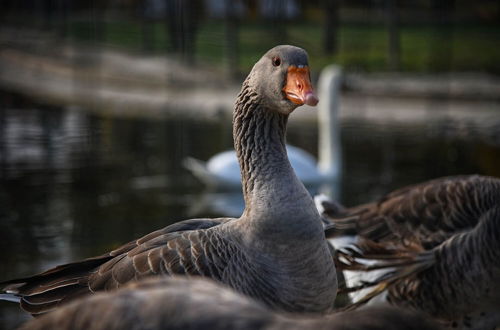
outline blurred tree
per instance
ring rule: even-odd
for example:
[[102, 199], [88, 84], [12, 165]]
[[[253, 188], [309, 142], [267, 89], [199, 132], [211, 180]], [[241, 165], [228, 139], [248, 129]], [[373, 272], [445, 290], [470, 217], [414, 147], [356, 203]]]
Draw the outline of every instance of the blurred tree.
[[398, 5], [396, 0], [385, 0], [386, 4], [386, 21], [388, 33], [388, 47], [387, 51], [388, 67], [391, 70], [395, 71], [399, 70], [400, 66], [400, 43], [399, 22]]
[[68, 20], [70, 8], [71, 3], [70, 0], [57, 0], [57, 13], [59, 24], [58, 32], [60, 37], [64, 38], [68, 36], [68, 29], [69, 27]]
[[195, 36], [198, 29], [199, 23], [203, 16], [203, 5], [202, 0], [165, 0], [167, 34], [169, 37], [172, 51], [180, 55], [181, 59], [187, 61], [191, 61], [194, 57]]
[[165, 18], [166, 12], [166, 6], [164, 0], [143, 0], [135, 4], [140, 14], [141, 29], [142, 37], [141, 39], [143, 51], [150, 52], [155, 50], [156, 36], [156, 22], [160, 19]]
[[225, 0], [225, 10], [226, 32], [226, 51], [228, 63], [229, 73], [231, 76], [236, 77], [238, 74], [238, 59], [239, 55], [238, 34], [238, 14], [235, 2], [234, 0]]
[[91, 17], [90, 19], [92, 23], [92, 28], [90, 38], [102, 43], [106, 42], [106, 24], [105, 20], [107, 7], [108, 5], [107, 1], [93, 0], [88, 1], [89, 8], [88, 9]]
[[281, 44], [287, 43], [288, 38], [286, 24], [288, 19], [292, 19], [298, 17], [300, 11], [299, 10], [297, 2], [294, 0], [259, 0], [259, 9], [260, 15], [271, 23], [272, 27], [272, 33], [276, 43]]
[[338, 42], [338, 29], [340, 24], [339, 19], [339, 0], [323, 0], [322, 3], [324, 10], [324, 28], [323, 49], [326, 54], [331, 55], [335, 54], [337, 52]]
[[433, 21], [434, 37], [431, 41], [431, 48], [429, 62], [429, 69], [432, 71], [445, 71], [447, 72], [452, 70], [453, 53], [454, 23], [455, 0], [433, 0], [432, 5], [432, 15]]
[[7, 176], [7, 137], [7, 132], [6, 113], [5, 104], [7, 103], [5, 100], [5, 96], [1, 95], [3, 96], [3, 102], [0, 102], [0, 178], [6, 178]]
[[46, 30], [50, 30], [53, 26], [53, 17], [54, 5], [52, 0], [43, 0], [41, 3], [41, 8], [37, 8], [42, 11], [41, 12], [43, 18], [42, 25], [42, 29]]

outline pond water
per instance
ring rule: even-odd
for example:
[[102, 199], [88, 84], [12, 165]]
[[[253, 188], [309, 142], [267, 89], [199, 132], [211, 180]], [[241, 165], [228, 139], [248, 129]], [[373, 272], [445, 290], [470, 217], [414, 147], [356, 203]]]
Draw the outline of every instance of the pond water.
[[[205, 188], [181, 165], [184, 158], [190, 156], [204, 160], [216, 153], [232, 147], [231, 121], [210, 122], [181, 119], [122, 119], [93, 114], [74, 107], [57, 107], [44, 105], [18, 95], [1, 92], [0, 127], [0, 280], [29, 275], [58, 264], [100, 254], [137, 237], [182, 219], [203, 216], [235, 215], [241, 206], [240, 194], [216, 193], [208, 194]], [[485, 123], [446, 119], [434, 120], [418, 124], [380, 123], [351, 119], [341, 121], [341, 136], [343, 151], [343, 178], [339, 187], [341, 201], [347, 205], [365, 202], [401, 186], [445, 175], [477, 173], [500, 176], [500, 117], [498, 113]], [[289, 128], [288, 141], [316, 155], [317, 130], [315, 124], [301, 125], [295, 123]], [[0, 328], [12, 328], [28, 317], [13, 304], [0, 302]]]

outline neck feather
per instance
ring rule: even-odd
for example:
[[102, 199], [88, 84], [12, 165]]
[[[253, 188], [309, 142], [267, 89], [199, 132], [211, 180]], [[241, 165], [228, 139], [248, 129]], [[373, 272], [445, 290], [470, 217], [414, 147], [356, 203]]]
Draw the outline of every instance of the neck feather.
[[258, 187], [276, 180], [278, 175], [284, 176], [294, 175], [286, 154], [285, 139], [286, 127], [288, 116], [268, 109], [259, 102], [259, 97], [245, 82], [237, 100], [233, 120], [233, 134], [235, 147], [241, 171], [244, 196], [247, 208], [251, 204], [253, 193]]
[[323, 227], [320, 218], [309, 193], [297, 177], [288, 160], [285, 144], [286, 127], [288, 116], [263, 106], [258, 95], [245, 82], [237, 100], [233, 120], [233, 132], [235, 147], [241, 170], [243, 191], [245, 202], [245, 210], [242, 216], [246, 219], [242, 224], [248, 225], [247, 232], [251, 232], [260, 237], [271, 235], [273, 241], [280, 238], [273, 234], [280, 231], [282, 239], [304, 237], [324, 237]]

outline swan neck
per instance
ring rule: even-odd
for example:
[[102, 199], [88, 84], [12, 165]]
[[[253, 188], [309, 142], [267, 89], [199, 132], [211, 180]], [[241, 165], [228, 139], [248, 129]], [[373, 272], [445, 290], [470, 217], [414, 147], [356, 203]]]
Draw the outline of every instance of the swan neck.
[[340, 129], [338, 120], [339, 114], [340, 94], [340, 90], [342, 78], [342, 73], [340, 67], [336, 66], [329, 66], [323, 70], [319, 82], [318, 88], [321, 101], [319, 104], [318, 121], [319, 140], [318, 143], [319, 169], [326, 177], [333, 178], [339, 178], [341, 170], [341, 156]]

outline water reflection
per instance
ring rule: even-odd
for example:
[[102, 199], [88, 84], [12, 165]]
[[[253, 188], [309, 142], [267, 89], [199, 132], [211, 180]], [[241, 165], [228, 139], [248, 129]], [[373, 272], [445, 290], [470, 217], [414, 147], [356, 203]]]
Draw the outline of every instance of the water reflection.
[[222, 214], [231, 217], [237, 217], [241, 215], [244, 208], [244, 200], [241, 191], [227, 191], [205, 190], [198, 195], [192, 197], [197, 201], [191, 204], [188, 209], [188, 213], [194, 217], [204, 214]]
[[[221, 215], [232, 217], [239, 217], [243, 212], [245, 205], [243, 196], [241, 190], [216, 190], [208, 188], [200, 191], [199, 193], [189, 197], [189, 200], [193, 200], [193, 203], [188, 204], [187, 214], [191, 217], [203, 217], [211, 214], [216, 216]], [[308, 186], [306, 187], [311, 194], [313, 196], [320, 193], [324, 193], [331, 197], [336, 198], [340, 197], [340, 182], [336, 181], [332, 181], [318, 186]]]
[[[242, 195], [209, 191], [181, 166], [183, 160], [187, 155], [204, 160], [220, 151], [230, 148], [232, 144], [230, 120], [218, 123], [172, 119], [165, 120], [123, 119], [92, 115], [77, 108], [54, 108], [34, 103], [28, 99], [2, 92], [3, 105], [0, 110], [0, 256], [2, 271], [0, 280], [32, 274], [54, 265], [99, 254], [146, 233], [185, 218], [215, 216], [238, 216], [243, 208]], [[472, 173], [500, 176], [500, 119], [498, 115], [485, 114], [485, 120], [473, 122], [452, 117], [417, 124], [378, 123], [352, 119], [343, 121], [341, 137], [344, 153], [344, 179], [340, 185], [341, 201], [348, 205], [364, 202], [400, 186], [444, 175]], [[291, 124], [288, 136], [289, 142], [315, 155], [317, 136], [315, 124]], [[26, 317], [14, 306], [2, 303], [0, 307], [0, 328], [11, 328]]]

